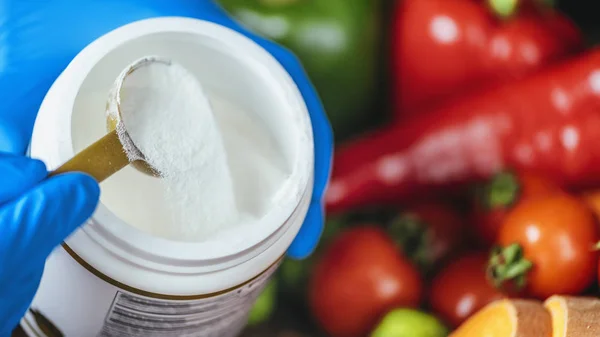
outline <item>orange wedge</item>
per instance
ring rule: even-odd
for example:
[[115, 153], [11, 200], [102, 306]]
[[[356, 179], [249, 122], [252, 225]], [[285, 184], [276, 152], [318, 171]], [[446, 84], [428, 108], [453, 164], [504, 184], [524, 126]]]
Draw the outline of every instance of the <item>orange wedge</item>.
[[596, 298], [586, 297], [552, 296], [545, 301], [544, 305], [550, 313], [552, 318], [553, 332], [552, 337], [564, 337], [568, 336], [585, 337], [596, 337], [600, 336], [600, 300]]
[[526, 300], [510, 300], [506, 299], [493, 302], [488, 305], [472, 316], [450, 335], [450, 337], [552, 337], [552, 328], [551, 317], [544, 307], [541, 302]]

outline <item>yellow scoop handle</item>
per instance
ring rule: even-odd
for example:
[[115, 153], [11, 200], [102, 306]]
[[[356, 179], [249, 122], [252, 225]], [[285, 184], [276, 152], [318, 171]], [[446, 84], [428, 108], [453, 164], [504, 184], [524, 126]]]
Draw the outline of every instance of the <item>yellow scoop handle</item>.
[[113, 130], [80, 152], [71, 159], [49, 174], [51, 176], [69, 172], [82, 172], [91, 175], [99, 183], [103, 181], [126, 166], [130, 163], [120, 141], [116, 130]]

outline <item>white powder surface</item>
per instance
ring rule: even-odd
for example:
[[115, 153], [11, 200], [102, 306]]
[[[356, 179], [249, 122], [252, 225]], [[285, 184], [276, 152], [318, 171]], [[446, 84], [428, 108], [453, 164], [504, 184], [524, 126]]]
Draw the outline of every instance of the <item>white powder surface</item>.
[[[239, 162], [240, 152], [239, 143], [230, 145], [230, 149], [236, 149], [233, 154], [226, 151], [224, 138], [210, 103], [199, 81], [184, 68], [176, 64], [153, 63], [138, 69], [127, 77], [123, 83], [121, 99], [121, 118], [130, 137], [152, 167], [162, 174], [160, 179], [163, 195], [162, 201], [169, 209], [170, 217], [157, 217], [162, 223], [137, 224], [147, 231], [175, 240], [200, 241], [215, 233], [261, 213], [261, 202], [251, 202], [251, 198], [243, 197], [247, 190], [241, 185], [235, 186], [232, 174], [236, 174], [238, 178], [250, 174], [246, 169], [241, 171], [230, 163], [229, 157], [234, 158], [233, 162]], [[261, 176], [273, 174], [266, 157], [262, 165], [254, 166]], [[228, 114], [227, 132], [232, 132], [233, 120], [240, 120]], [[146, 212], [153, 213], [152, 204], [147, 204]], [[278, 176], [285, 179], [283, 173]]]

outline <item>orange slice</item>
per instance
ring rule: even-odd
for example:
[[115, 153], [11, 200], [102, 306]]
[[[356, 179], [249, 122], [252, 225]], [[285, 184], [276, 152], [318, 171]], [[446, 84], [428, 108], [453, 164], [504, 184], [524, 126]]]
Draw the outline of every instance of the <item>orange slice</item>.
[[512, 300], [504, 299], [489, 304], [467, 320], [456, 330], [449, 337], [552, 337], [552, 326], [550, 314], [545, 309], [541, 302], [526, 300]]
[[545, 301], [544, 305], [550, 313], [552, 318], [553, 332], [552, 337], [564, 337], [568, 336], [585, 337], [596, 337], [600, 336], [600, 300], [596, 298], [586, 297], [552, 296]]

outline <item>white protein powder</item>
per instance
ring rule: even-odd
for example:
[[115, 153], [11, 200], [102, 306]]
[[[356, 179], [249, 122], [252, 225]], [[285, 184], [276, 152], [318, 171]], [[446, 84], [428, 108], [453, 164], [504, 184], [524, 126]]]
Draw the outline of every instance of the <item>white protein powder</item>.
[[[146, 224], [145, 230], [174, 240], [201, 241], [217, 231], [253, 217], [259, 217], [262, 212], [261, 197], [253, 199], [243, 196], [249, 194], [243, 185], [235, 186], [232, 171], [239, 177], [248, 174], [237, 158], [244, 155], [237, 144], [230, 144], [230, 156], [237, 165], [230, 165], [222, 134], [209, 102], [198, 80], [184, 68], [176, 64], [153, 63], [140, 68], [128, 76], [123, 83], [121, 99], [121, 117], [130, 137], [152, 167], [161, 173], [160, 181], [164, 191], [164, 201], [169, 209], [170, 218], [156, 217], [169, 222]], [[283, 173], [277, 175], [263, 159], [261, 165], [254, 165], [256, 175], [284, 178]], [[242, 117], [229, 115], [228, 132], [241, 133], [245, 125], [235, 131], [232, 127], [234, 120], [244, 121]], [[146, 205], [149, 213], [154, 212], [151, 205]], [[246, 153], [247, 160], [261, 160], [256, 156], [249, 159]], [[238, 203], [236, 195], [242, 196]], [[256, 136], [245, 132], [250, 137]], [[127, 199], [120, 202], [127, 204]]]

